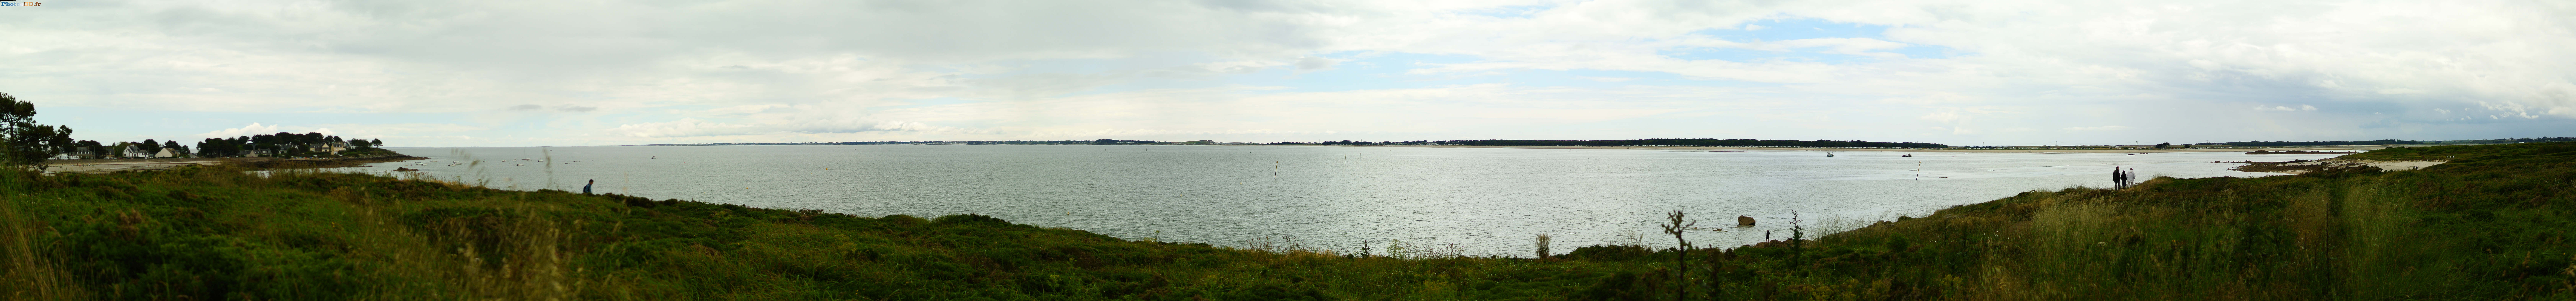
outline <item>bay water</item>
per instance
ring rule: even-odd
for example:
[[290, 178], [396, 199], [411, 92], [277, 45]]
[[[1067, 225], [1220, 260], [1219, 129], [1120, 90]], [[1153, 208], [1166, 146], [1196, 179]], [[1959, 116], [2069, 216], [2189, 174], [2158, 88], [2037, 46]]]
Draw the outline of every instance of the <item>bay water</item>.
[[[1356, 254], [1366, 241], [1373, 254], [1385, 255], [1387, 242], [1398, 239], [1417, 253], [1531, 257], [1535, 235], [1550, 234], [1557, 253], [1592, 244], [1674, 245], [1673, 238], [1658, 231], [1667, 211], [1682, 210], [1706, 229], [1685, 234], [1698, 246], [1734, 246], [1788, 237], [1793, 213], [1810, 235], [2006, 197], [2023, 191], [2109, 186], [2112, 167], [2135, 168], [2141, 176], [2205, 177], [2282, 175], [2231, 171], [2220, 161], [2322, 159], [2336, 154], [2244, 155], [2239, 152], [2107, 153], [1874, 151], [1756, 150], [1713, 148], [1600, 149], [1406, 147], [1074, 145], [815, 145], [811, 146], [700, 146], [393, 148], [397, 152], [431, 159], [338, 170], [382, 174], [400, 166], [420, 170], [417, 175], [511, 190], [557, 189], [577, 192], [591, 180], [593, 192], [787, 209], [815, 209], [863, 216], [984, 214], [1023, 224], [1078, 229], [1124, 238], [1239, 246], [1299, 247]], [[1757, 226], [1735, 227], [1736, 216], [1756, 218]]]

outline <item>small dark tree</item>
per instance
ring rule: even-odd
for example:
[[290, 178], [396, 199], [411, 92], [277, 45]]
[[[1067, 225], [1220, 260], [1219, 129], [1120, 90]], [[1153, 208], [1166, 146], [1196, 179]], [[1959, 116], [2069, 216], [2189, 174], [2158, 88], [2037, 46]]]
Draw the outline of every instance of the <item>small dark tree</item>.
[[33, 116], [37, 113], [32, 103], [18, 100], [18, 99], [5, 93], [0, 93], [0, 126], [0, 130], [7, 130], [14, 131], [24, 124], [33, 122]]
[[1674, 300], [1678, 301], [1688, 295], [1689, 282], [1687, 278], [1689, 265], [1686, 264], [1687, 256], [1694, 247], [1691, 243], [1684, 238], [1683, 233], [1694, 228], [1696, 224], [1695, 220], [1686, 221], [1684, 212], [1680, 210], [1674, 210], [1668, 213], [1669, 224], [1661, 225], [1664, 232], [1675, 237], [1677, 244], [1675, 255], [1675, 264], [1673, 268], [1673, 276], [1675, 292]]
[[58, 154], [67, 153], [79, 146], [70, 136], [74, 131], [67, 126], [55, 126], [54, 136], [49, 139], [45, 143], [50, 153]]
[[1803, 238], [1804, 230], [1800, 223], [1804, 221], [1798, 217], [1798, 212], [1793, 210], [1792, 213], [1792, 219], [1788, 222], [1791, 226], [1792, 236], [1788, 242], [1791, 255], [1790, 266], [1802, 266], [1803, 248], [1804, 241]]
[[2172, 144], [2170, 143], [2160, 143], [2156, 145], [2153, 147], [2160, 149], [2168, 148], [2172, 146]]
[[28, 165], [42, 167], [47, 159], [53, 156], [54, 152], [49, 143], [56, 135], [55, 131], [56, 127], [29, 124], [25, 122], [18, 122], [20, 126], [7, 132], [5, 142], [8, 163], [15, 165]]

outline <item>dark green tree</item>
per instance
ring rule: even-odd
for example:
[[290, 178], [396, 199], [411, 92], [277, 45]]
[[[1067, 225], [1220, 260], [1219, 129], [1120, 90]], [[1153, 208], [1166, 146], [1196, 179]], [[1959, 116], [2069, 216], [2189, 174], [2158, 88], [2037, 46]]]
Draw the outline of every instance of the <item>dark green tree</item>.
[[67, 139], [69, 127], [48, 126], [34, 123], [33, 117], [38, 113], [31, 102], [23, 101], [4, 93], [0, 93], [0, 165], [32, 165], [41, 168], [47, 159], [60, 152], [57, 141]]
[[77, 143], [77, 147], [87, 152], [88, 154], [87, 158], [103, 158], [107, 156], [108, 148], [100, 142], [89, 140], [83, 140], [78, 142]]
[[14, 131], [23, 125], [33, 122], [33, 116], [37, 113], [32, 103], [19, 100], [13, 96], [0, 92], [0, 126], [0, 130]]
[[70, 136], [74, 131], [67, 126], [61, 126], [57, 125], [55, 128], [53, 137], [45, 142], [52, 153], [58, 154], [67, 153], [79, 146]]

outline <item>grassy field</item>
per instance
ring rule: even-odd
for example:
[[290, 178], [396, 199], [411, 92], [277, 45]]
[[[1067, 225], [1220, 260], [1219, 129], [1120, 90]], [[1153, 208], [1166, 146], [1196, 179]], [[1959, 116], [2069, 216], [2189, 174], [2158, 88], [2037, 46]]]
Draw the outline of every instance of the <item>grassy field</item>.
[[1053, 300], [1838, 300], [1923, 299], [1999, 300], [2576, 299], [2576, 254], [2565, 231], [2576, 228], [2576, 142], [2382, 149], [2347, 157], [2378, 160], [2449, 160], [2453, 162], [2417, 171], [2337, 170], [2261, 178], [2155, 179], [2132, 189], [2036, 191], [1806, 240], [1769, 243], [1756, 247], [1684, 251], [1640, 246], [1590, 246], [1548, 259], [1471, 257], [1419, 252], [1398, 259], [1302, 251], [1292, 244], [1229, 246], [1125, 240], [1077, 230], [1040, 228], [977, 215], [878, 217], [555, 191], [504, 191], [445, 182], [330, 173], [273, 172], [263, 176], [227, 166], [93, 175], [0, 172], [0, 294], [11, 300]]

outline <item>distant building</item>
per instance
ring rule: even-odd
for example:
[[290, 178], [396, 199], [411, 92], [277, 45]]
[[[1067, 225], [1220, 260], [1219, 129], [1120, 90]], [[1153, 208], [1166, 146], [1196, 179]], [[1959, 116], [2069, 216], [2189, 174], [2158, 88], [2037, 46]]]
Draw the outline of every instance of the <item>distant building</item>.
[[138, 145], [132, 144], [122, 146], [123, 153], [118, 156], [126, 158], [148, 158], [153, 156], [154, 154], [145, 150]]
[[77, 147], [69, 150], [64, 153], [63, 156], [69, 156], [73, 159], [96, 159], [96, 155], [88, 147]]
[[174, 148], [163, 148], [157, 153], [152, 157], [159, 158], [174, 158], [178, 156]]
[[335, 154], [349, 149], [350, 145], [345, 142], [330, 142], [316, 145], [309, 147], [308, 151], [313, 152], [331, 154]]

